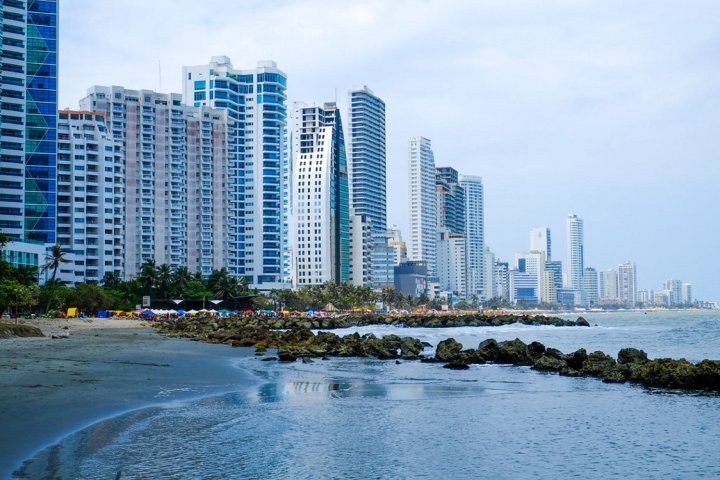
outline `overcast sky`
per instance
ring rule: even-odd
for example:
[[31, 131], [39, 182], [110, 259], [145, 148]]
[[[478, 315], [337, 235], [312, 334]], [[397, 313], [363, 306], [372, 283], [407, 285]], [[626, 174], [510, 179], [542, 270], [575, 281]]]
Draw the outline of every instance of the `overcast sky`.
[[676, 278], [693, 284], [695, 297], [716, 301], [720, 298], [720, 1], [583, 1], [579, 0], [415, 1], [325, 1], [65, 0], [60, 3], [60, 107], [74, 107], [92, 84], [181, 92], [181, 66], [206, 64], [213, 55], [228, 55], [236, 68], [254, 68], [258, 60], [273, 59], [287, 73], [289, 105], [294, 101], [333, 101], [336, 94], [344, 114], [348, 88], [365, 83], [387, 103], [389, 222], [400, 226], [407, 240], [407, 140], [412, 134], [431, 138], [437, 166], [452, 166], [462, 173], [483, 176], [485, 190], [486, 243], [502, 259], [512, 261], [515, 252], [528, 250], [528, 229], [539, 225], [552, 228], [554, 258], [565, 260], [565, 217], [574, 212], [585, 221], [585, 264], [602, 271], [629, 259], [637, 263], [639, 288], [660, 289], [664, 280]]

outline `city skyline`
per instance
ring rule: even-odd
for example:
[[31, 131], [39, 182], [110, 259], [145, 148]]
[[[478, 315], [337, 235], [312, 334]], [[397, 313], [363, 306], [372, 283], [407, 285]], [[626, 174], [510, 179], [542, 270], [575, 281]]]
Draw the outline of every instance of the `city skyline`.
[[[76, 1], [61, 3], [60, 107], [74, 107], [90, 85], [102, 84], [180, 92], [180, 66], [204, 63], [211, 55], [227, 55], [240, 65], [253, 65], [257, 60], [272, 59], [288, 74], [288, 101], [337, 96], [342, 112], [344, 92], [353, 85], [366, 84], [387, 103], [388, 151], [388, 224], [397, 224], [407, 235], [406, 144], [408, 136], [418, 134], [432, 139], [437, 165], [450, 165], [463, 173], [482, 176], [486, 191], [486, 243], [502, 260], [523, 249], [528, 228], [542, 224], [561, 234], [565, 215], [574, 211], [586, 221], [586, 263], [602, 271], [630, 258], [638, 265], [640, 286], [660, 285], [669, 277], [683, 278], [695, 285], [695, 297], [716, 301], [720, 286], [711, 269], [713, 231], [693, 218], [717, 201], [718, 164], [711, 162], [719, 148], [711, 139], [718, 126], [716, 84], [718, 68], [706, 54], [718, 40], [712, 21], [719, 7], [711, 4], [615, 7], [598, 2], [536, 5], [525, 1], [477, 6], [468, 2], [426, 2], [370, 3], [364, 6], [332, 5], [311, 23], [308, 16], [318, 14], [313, 2], [287, 2], [275, 5], [252, 5], [249, 12], [229, 3], [189, 8], [178, 5]], [[453, 78], [472, 89], [451, 88]], [[565, 258], [564, 246], [559, 244], [554, 257]], [[323, 65], [321, 58], [337, 58], [333, 65]], [[411, 53], [423, 50], [422, 60]]]

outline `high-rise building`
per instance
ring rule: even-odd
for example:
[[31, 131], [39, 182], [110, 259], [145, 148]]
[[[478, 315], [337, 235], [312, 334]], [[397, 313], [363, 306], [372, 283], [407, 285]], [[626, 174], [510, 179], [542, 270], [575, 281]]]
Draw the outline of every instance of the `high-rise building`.
[[[534, 296], [536, 303], [541, 302], [543, 297], [543, 288], [545, 280], [545, 251], [530, 251], [532, 252], [516, 254], [516, 268], [518, 273], [534, 276], [535, 279], [533, 283], [535, 291], [532, 295], [528, 292], [517, 294], [528, 302], [530, 297]], [[522, 286], [527, 288], [530, 284], [526, 281], [525, 277], [515, 277], [518, 279], [522, 278]]]
[[692, 290], [692, 285], [689, 283], [683, 283], [682, 287], [682, 291], [681, 295], [682, 303], [687, 306], [691, 305], [693, 303]]
[[563, 287], [563, 282], [562, 261], [549, 261], [545, 263], [545, 270], [551, 272], [553, 281], [554, 288], [556, 292]]
[[[121, 154], [125, 163], [125, 228], [124, 233], [125, 279], [139, 275], [141, 265], [149, 260], [174, 267], [187, 267], [190, 271], [208, 275], [215, 269], [226, 267], [228, 263], [228, 197], [227, 112], [206, 107], [193, 107], [182, 105], [180, 95], [176, 93], [167, 94], [146, 90], [131, 90], [116, 86], [109, 87], [95, 86], [88, 90], [88, 96], [81, 100], [81, 109], [102, 113], [114, 140], [122, 145]], [[103, 202], [112, 204], [112, 197], [104, 197]]]
[[[483, 288], [483, 292], [485, 299], [494, 298], [497, 294], [495, 290], [495, 268], [494, 268], [496, 261], [495, 254], [485, 245], [483, 256], [483, 260], [484, 264], [483, 269], [484, 281]], [[473, 296], [469, 295], [467, 300], [471, 301], [475, 300], [479, 302], [480, 298], [479, 297], [473, 298]], [[467, 246], [471, 243], [466, 240]], [[471, 271], [468, 267], [467, 272]], [[471, 290], [468, 287], [468, 292]]]
[[350, 90], [348, 96], [348, 167], [350, 203], [356, 214], [364, 216], [368, 227], [368, 234], [365, 238], [364, 255], [362, 264], [364, 283], [377, 287], [376, 280], [386, 286], [388, 271], [392, 271], [391, 266], [385, 263], [387, 246], [387, 238], [385, 234], [387, 227], [386, 200], [386, 148], [385, 103], [366, 86], [360, 86]]
[[228, 269], [231, 274], [245, 277], [252, 287], [265, 290], [287, 286], [285, 282], [289, 276], [289, 198], [290, 167], [287, 152], [287, 116], [286, 95], [287, 77], [273, 61], [260, 61], [255, 69], [236, 70], [227, 56], [214, 56], [209, 64], [183, 68], [183, 100], [189, 105], [214, 107], [228, 111], [228, 143], [229, 169], [226, 188], [230, 196], [228, 212], [229, 235], [228, 244]]
[[541, 251], [545, 253], [545, 258], [546, 262], [551, 262], [551, 233], [549, 228], [543, 227], [538, 227], [530, 230], [530, 251]]
[[393, 251], [393, 265], [396, 266], [403, 262], [407, 261], [407, 250], [406, 243], [402, 239], [402, 235], [400, 229], [394, 225], [388, 229], [388, 243]]
[[567, 245], [568, 251], [567, 255], [568, 283], [567, 287], [581, 292], [583, 286], [582, 279], [584, 268], [584, 245], [583, 220], [573, 213], [567, 216]]
[[[123, 279], [124, 272], [125, 210], [125, 160], [122, 154], [122, 144], [114, 141], [107, 128], [104, 115], [100, 113], [64, 110], [59, 112], [58, 127], [58, 188], [57, 241], [64, 252], [74, 255], [73, 261], [62, 265], [60, 279], [70, 284], [82, 282], [101, 282], [106, 273], [112, 273]], [[61, 275], [66, 269], [69, 275]]]
[[510, 301], [510, 295], [509, 266], [507, 262], [496, 261], [494, 267], [495, 287], [494, 291], [496, 297], [498, 297], [505, 301]]
[[0, 111], [0, 229], [14, 240], [27, 240], [56, 244], [56, 210], [57, 72], [57, 43], [58, 5], [56, 0], [2, 1], [3, 8], [0, 17], [0, 72], [1, 105]]
[[478, 176], [466, 175], [459, 175], [459, 183], [464, 190], [465, 205], [464, 209], [467, 264], [466, 280], [468, 289], [468, 298], [476, 297], [481, 302], [491, 298], [492, 294], [485, 292], [485, 265], [484, 256], [485, 248], [484, 225], [484, 194], [482, 178]]
[[433, 278], [436, 274], [437, 211], [435, 188], [435, 180], [436, 168], [430, 140], [423, 137], [411, 137], [409, 141], [409, 203], [410, 245], [408, 256], [409, 260], [415, 262], [422, 261], [426, 262], [428, 275]]
[[618, 265], [618, 299], [628, 307], [635, 307], [637, 299], [636, 267], [634, 262], [628, 261]]
[[437, 253], [437, 268], [440, 287], [442, 291], [450, 292], [456, 297], [464, 298], [466, 294], [466, 264], [465, 260], [466, 256], [466, 241], [463, 233], [454, 233], [445, 228], [440, 228], [438, 232]]
[[326, 103], [321, 106], [312, 105], [301, 102], [295, 102], [292, 113], [293, 130], [292, 149], [292, 176], [293, 207], [296, 223], [296, 234], [294, 255], [295, 269], [294, 280], [297, 286], [318, 285], [330, 281], [338, 283], [350, 282], [350, 224], [347, 164], [342, 123], [339, 111], [335, 103]]
[[617, 271], [611, 269], [601, 272], [599, 279], [600, 300], [605, 303], [613, 303], [618, 301], [618, 276]]
[[596, 269], [591, 267], [585, 267], [583, 274], [583, 296], [585, 304], [591, 306], [596, 305], [599, 299], [598, 290], [598, 275]]
[[441, 167], [436, 169], [436, 183], [435, 183], [437, 214], [437, 226], [438, 230], [445, 228], [452, 233], [464, 233], [466, 221], [465, 210], [465, 193], [463, 188], [458, 183], [459, 177], [458, 172], [451, 167]]

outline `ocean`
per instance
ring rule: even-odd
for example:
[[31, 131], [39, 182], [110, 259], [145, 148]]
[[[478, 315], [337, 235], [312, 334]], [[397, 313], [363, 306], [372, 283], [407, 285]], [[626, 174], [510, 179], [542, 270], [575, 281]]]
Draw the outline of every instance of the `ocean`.
[[[286, 364], [245, 355], [228, 361], [262, 381], [236, 392], [142, 408], [108, 419], [71, 434], [28, 461], [19, 478], [108, 479], [318, 479], [375, 479], [662, 478], [669, 479], [720, 478], [720, 394], [672, 391], [627, 384], [606, 384], [595, 378], [572, 378], [533, 371], [527, 367], [474, 365], [467, 371], [453, 371], [419, 361], [383, 361], [371, 358], [338, 358]], [[354, 332], [413, 336], [433, 344], [450, 336], [472, 349], [485, 338], [536, 340], [567, 353], [581, 347], [614, 355], [623, 347], [643, 348], [650, 357], [686, 358], [691, 361], [720, 358], [720, 312], [583, 313], [592, 327], [511, 326], [438, 329], [367, 327], [333, 331], [340, 335]]]

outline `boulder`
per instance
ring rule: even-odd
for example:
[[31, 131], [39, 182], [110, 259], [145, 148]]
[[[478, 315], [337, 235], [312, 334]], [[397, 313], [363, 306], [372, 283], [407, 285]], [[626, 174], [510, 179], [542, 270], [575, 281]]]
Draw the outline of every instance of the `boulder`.
[[469, 364], [468, 359], [464, 356], [458, 356], [447, 363], [442, 367], [444, 368], [456, 370], [464, 370], [469, 369]]
[[494, 339], [486, 339], [480, 343], [476, 351], [476, 355], [483, 358], [486, 361], [495, 361], [497, 353], [498, 347], [498, 342]]
[[582, 326], [589, 327], [590, 325], [588, 321], [581, 316], [580, 317], [579, 316], [575, 322], [576, 327], [577, 326]]
[[529, 354], [533, 359], [537, 359], [541, 357], [545, 353], [546, 347], [541, 343], [537, 341], [534, 341], [527, 345], [527, 349]]
[[581, 348], [576, 351], [566, 355], [566, 361], [569, 368], [576, 370], [580, 370], [588, 356], [586, 350], [583, 348]]
[[543, 355], [538, 359], [534, 363], [532, 368], [536, 370], [543, 371], [551, 371], [558, 372], [567, 367], [566, 361], [555, 357], [547, 355]]
[[691, 363], [684, 359], [676, 360], [668, 358], [653, 359], [640, 368], [640, 380], [643, 385], [654, 387], [679, 388], [697, 388], [697, 367]]
[[532, 359], [530, 356], [527, 345], [519, 339], [517, 338], [510, 341], [505, 341], [498, 344], [498, 348], [495, 360], [498, 363], [518, 365], [532, 365], [533, 363]]
[[410, 337], [405, 337], [401, 339], [400, 345], [401, 357], [405, 359], [411, 359], [418, 358], [423, 350], [424, 349], [423, 344], [420, 340]]
[[449, 361], [457, 357], [462, 350], [463, 346], [453, 338], [449, 338], [440, 342], [439, 342], [436, 349], [435, 358], [440, 361]]
[[642, 365], [648, 362], [648, 358], [646, 353], [642, 350], [639, 350], [635, 348], [624, 348], [619, 351], [617, 363], [620, 364], [638, 364]]
[[605, 377], [615, 368], [616, 362], [614, 358], [600, 351], [595, 351], [590, 354], [584, 362], [580, 371], [583, 375], [598, 376]]

